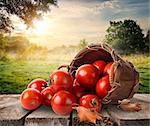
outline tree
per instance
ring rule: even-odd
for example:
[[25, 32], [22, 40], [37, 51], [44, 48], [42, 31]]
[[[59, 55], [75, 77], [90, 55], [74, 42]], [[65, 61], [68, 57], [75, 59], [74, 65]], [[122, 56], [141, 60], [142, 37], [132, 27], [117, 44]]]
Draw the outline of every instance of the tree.
[[145, 45], [144, 51], [147, 52], [149, 52], [149, 48], [150, 36], [150, 30], [148, 30], [146, 35], [144, 39]]
[[107, 30], [106, 40], [110, 45], [111, 43], [112, 47], [123, 53], [128, 53], [143, 52], [144, 47], [145, 49], [144, 34], [142, 33], [142, 29], [140, 27], [135, 21], [131, 20], [124, 20], [123, 22], [121, 21], [116, 22], [114, 21], [115, 22], [110, 21], [110, 26]]
[[87, 43], [86, 39], [81, 39], [79, 44], [79, 48], [82, 49], [88, 45], [88, 41]]
[[11, 36], [13, 37], [9, 36], [5, 36], [2, 34], [0, 34], [0, 46], [1, 44], [0, 49], [0, 59], [4, 58], [2, 57], [7, 57], [7, 54], [10, 53], [21, 53], [25, 51], [30, 45], [29, 41], [26, 37], [20, 36]]
[[57, 1], [55, 0], [0, 0], [0, 32], [12, 32], [10, 31], [14, 28], [12, 23], [11, 18], [10, 20], [11, 15], [15, 15], [19, 17], [20, 19], [24, 21], [24, 22], [27, 26], [31, 26], [32, 24], [33, 19], [38, 18], [40, 18], [42, 16], [43, 12], [48, 12], [50, 9], [50, 5], [56, 5], [57, 3]]
[[6, 49], [7, 52], [11, 52], [20, 53], [25, 51], [26, 49], [30, 44], [29, 40], [25, 37], [23, 36], [13, 36], [11, 37], [8, 36], [4, 37], [8, 39], [7, 40], [8, 45]]

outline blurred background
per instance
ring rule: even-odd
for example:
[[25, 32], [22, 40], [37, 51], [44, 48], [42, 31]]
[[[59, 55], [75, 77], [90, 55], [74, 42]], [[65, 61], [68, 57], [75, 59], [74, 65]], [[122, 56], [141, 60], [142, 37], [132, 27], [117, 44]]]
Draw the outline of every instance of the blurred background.
[[112, 46], [123, 58], [132, 62], [140, 73], [140, 78], [141, 84], [138, 93], [150, 93], [149, 85], [150, 83], [150, 73], [149, 40], [150, 35], [149, 24], [149, 1], [147, 0], [97, 0], [49, 0], [33, 1], [19, 0], [14, 0], [7, 2], [0, 2], [0, 94], [9, 93], [21, 93], [30, 81], [36, 78], [43, 78], [48, 81], [50, 73], [56, 70], [59, 65], [65, 64], [69, 64], [77, 53], [83, 48], [93, 43], [101, 43], [105, 42]]

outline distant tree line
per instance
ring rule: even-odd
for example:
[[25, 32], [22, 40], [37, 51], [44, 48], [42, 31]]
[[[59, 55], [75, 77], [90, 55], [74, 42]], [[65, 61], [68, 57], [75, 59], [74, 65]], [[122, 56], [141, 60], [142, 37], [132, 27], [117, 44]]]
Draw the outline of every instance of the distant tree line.
[[[30, 42], [26, 37], [22, 36], [5, 36], [2, 34], [0, 34], [0, 60], [8, 58], [12, 58], [13, 55], [15, 57], [13, 58], [18, 58], [25, 59], [30, 56], [36, 54], [38, 51], [39, 55], [42, 51], [43, 54], [45, 51], [45, 53], [49, 50], [45, 47], [39, 46], [35, 44], [31, 43]], [[10, 57], [7, 56], [9, 55]]]

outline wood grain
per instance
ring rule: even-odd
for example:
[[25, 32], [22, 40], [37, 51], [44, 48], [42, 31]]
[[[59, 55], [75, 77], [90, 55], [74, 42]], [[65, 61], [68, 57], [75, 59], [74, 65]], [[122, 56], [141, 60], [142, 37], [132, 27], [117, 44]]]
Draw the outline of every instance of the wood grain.
[[134, 95], [134, 99], [135, 99], [146, 102], [150, 102], [150, 94], [136, 94]]
[[[150, 102], [148, 101], [147, 100], [149, 96], [150, 95], [139, 95], [132, 99], [133, 103], [134, 102], [140, 103], [142, 107], [142, 110], [138, 112], [130, 112], [124, 111], [120, 109], [116, 106], [112, 105], [108, 106], [107, 110], [110, 115], [118, 125], [119, 126], [143, 126], [141, 125], [145, 126], [149, 126], [150, 118]], [[139, 100], [138, 98], [139, 96]]]
[[20, 103], [18, 99], [19, 99], [19, 95], [0, 95], [0, 126], [21, 126], [23, 125], [25, 116], [29, 114], [30, 113], [32, 112], [25, 110], [22, 108]]
[[69, 122], [69, 116], [60, 116], [55, 114], [50, 107], [41, 106], [40, 108], [36, 110], [32, 113], [26, 117], [25, 122], [25, 126], [67, 126]]

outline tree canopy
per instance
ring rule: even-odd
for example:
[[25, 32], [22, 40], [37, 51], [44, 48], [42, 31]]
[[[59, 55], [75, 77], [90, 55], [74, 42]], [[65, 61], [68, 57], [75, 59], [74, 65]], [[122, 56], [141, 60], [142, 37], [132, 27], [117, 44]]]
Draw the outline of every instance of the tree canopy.
[[20, 19], [24, 21], [24, 22], [27, 26], [31, 26], [32, 24], [33, 19], [38, 18], [40, 18], [43, 13], [43, 12], [47, 12], [50, 11], [50, 5], [57, 5], [57, 0], [0, 0], [0, 32], [12, 32], [10, 31], [14, 28], [12, 22], [10, 18], [11, 15], [15, 15], [20, 18]]
[[108, 29], [107, 30], [106, 41], [114, 47], [112, 48], [114, 48], [123, 53], [132, 53], [141, 52], [145, 51], [146, 46], [146, 42], [144, 40], [144, 33], [143, 35], [142, 30], [138, 24], [133, 20], [125, 20], [123, 21], [110, 21], [110, 25]]

